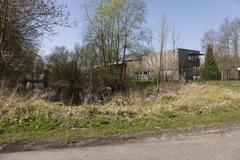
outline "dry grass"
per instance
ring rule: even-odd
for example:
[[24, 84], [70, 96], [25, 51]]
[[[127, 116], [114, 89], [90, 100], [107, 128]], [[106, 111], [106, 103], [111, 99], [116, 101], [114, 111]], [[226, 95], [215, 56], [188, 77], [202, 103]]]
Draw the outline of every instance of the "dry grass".
[[223, 86], [215, 86], [207, 84], [202, 84], [194, 83], [190, 84], [175, 86], [170, 89], [168, 88], [164, 88], [164, 92], [158, 93], [154, 92], [142, 94], [138, 92], [133, 94], [129, 97], [131, 99], [126, 101], [132, 105], [115, 105], [111, 103], [103, 107], [99, 107], [99, 110], [103, 113], [107, 111], [115, 114], [119, 111], [126, 111], [130, 110], [130, 111], [135, 112], [140, 116], [149, 113], [160, 112], [165, 109], [176, 111], [180, 110], [184, 108], [193, 108], [205, 110], [212, 108], [217, 107], [227, 106], [236, 100], [240, 100], [240, 92]]
[[153, 88], [144, 88], [144, 90], [132, 91], [128, 94], [119, 94], [108, 97], [111, 101], [104, 105], [93, 105], [71, 106], [66, 106], [59, 103], [52, 103], [41, 100], [41, 97], [35, 96], [29, 99], [15, 95], [13, 96], [1, 96], [2, 104], [0, 108], [0, 143], [25, 139], [41, 139], [58, 138], [62, 139], [75, 138], [98, 137], [114, 135], [118, 135], [147, 132], [150, 131], [159, 131], [159, 129], [190, 127], [194, 125], [206, 125], [215, 123], [240, 122], [239, 116], [240, 114], [240, 90], [235, 90], [222, 86], [195, 83], [193, 84], [180, 85], [174, 84], [173, 86], [169, 85], [163, 86], [160, 93], [156, 93]]
[[206, 84], [189, 84], [191, 85], [186, 85], [181, 88], [178, 94], [179, 95], [176, 101], [172, 104], [173, 108], [190, 107], [198, 108], [207, 109], [214, 107], [217, 107], [226, 106], [232, 102], [234, 100], [240, 99], [240, 97], [239, 92], [233, 90], [222, 86], [214, 86]]
[[55, 103], [46, 102], [42, 100], [39, 100], [39, 97], [34, 97], [28, 100], [23, 100], [22, 98], [15, 95], [7, 98], [2, 96], [1, 98], [0, 115], [0, 120], [4, 120], [11, 118], [11, 119], [33, 115], [35, 116], [42, 115], [40, 116], [59, 117], [72, 117], [85, 118], [94, 114], [99, 114], [109, 116], [121, 116], [127, 113], [135, 116], [136, 117], [141, 117], [147, 114], [151, 113], [160, 112], [167, 109], [175, 111], [181, 110], [183, 108], [192, 108], [207, 109], [215, 107], [226, 106], [231, 103], [231, 101], [240, 99], [240, 95], [239, 92], [222, 86], [214, 86], [206, 84], [200, 84], [194, 83], [192, 84], [182, 85], [173, 87], [164, 92], [160, 93], [157, 93], [150, 89], [145, 91], [131, 91], [129, 95], [125, 96], [120, 95], [116, 95], [112, 97], [112, 101], [104, 105], [85, 105], [77, 107], [69, 106], [65, 106]]

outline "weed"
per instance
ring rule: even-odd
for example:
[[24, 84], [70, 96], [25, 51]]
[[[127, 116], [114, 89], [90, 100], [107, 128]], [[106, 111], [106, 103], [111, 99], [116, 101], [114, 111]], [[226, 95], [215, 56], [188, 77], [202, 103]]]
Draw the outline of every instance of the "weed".
[[[220, 123], [240, 121], [240, 97], [239, 91], [222, 85], [206, 83], [194, 83], [181, 86], [174, 91], [170, 89], [165, 93], [144, 93], [148, 91], [137, 92], [132, 95], [133, 99], [126, 97], [116, 96], [128, 104], [116, 105], [110, 102], [105, 105], [84, 105], [77, 107], [64, 106], [39, 100], [29, 102], [19, 101], [15, 102], [10, 105], [0, 108], [0, 143], [14, 140], [40, 138], [51, 138], [98, 137], [112, 135], [117, 135], [135, 133], [141, 132], [154, 131], [165, 128], [174, 128], [185, 127], [195, 125], [205, 125], [213, 123]], [[147, 95], [151, 95], [150, 99]], [[171, 88], [177, 88], [175, 86]]]

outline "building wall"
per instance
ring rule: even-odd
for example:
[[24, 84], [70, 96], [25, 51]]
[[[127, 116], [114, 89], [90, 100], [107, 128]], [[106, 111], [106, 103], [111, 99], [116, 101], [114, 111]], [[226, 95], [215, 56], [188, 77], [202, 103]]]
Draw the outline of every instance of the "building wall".
[[[127, 63], [127, 68], [129, 77], [137, 79], [150, 79], [155, 77], [161, 73], [163, 78], [166, 80], [179, 80], [183, 79], [188, 80], [194, 79], [194, 75], [197, 79], [197, 72], [199, 72], [200, 62], [199, 55], [200, 57], [200, 52], [195, 50], [181, 49], [176, 49], [174, 50], [165, 51], [162, 55], [162, 61], [159, 53], [143, 55], [141, 56], [137, 56], [131, 59], [132, 60]], [[196, 60], [189, 59], [189, 57], [190, 56], [197, 58]]]
[[[196, 71], [201, 72], [199, 71], [200, 63], [199, 61], [199, 65], [197, 61], [195, 63], [191, 63], [191, 61], [189, 59], [189, 55], [193, 54], [198, 55], [200, 55], [200, 51], [184, 49], [179, 48], [181, 49], [178, 49], [179, 62], [179, 66], [180, 76], [185, 76], [183, 77], [187, 80], [190, 80], [194, 78], [194, 75]], [[198, 57], [199, 59], [199, 56]]]
[[150, 79], [154, 77], [159, 74], [160, 70], [163, 69], [163, 72], [162, 72], [164, 79], [169, 80], [179, 80], [179, 71], [178, 58], [178, 54], [177, 50], [170, 50], [172, 51], [167, 51], [163, 53], [162, 58], [162, 68], [160, 64], [161, 63], [160, 59], [160, 54], [151, 54], [140, 56], [127, 63], [128, 68], [128, 72], [130, 76], [130, 77], [140, 79]]

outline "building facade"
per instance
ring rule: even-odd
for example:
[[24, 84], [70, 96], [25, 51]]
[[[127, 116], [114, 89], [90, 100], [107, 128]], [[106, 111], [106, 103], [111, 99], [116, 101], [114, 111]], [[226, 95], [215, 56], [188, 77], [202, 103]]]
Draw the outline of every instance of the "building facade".
[[200, 58], [202, 55], [199, 51], [179, 48], [172, 50], [166, 51], [161, 54], [147, 54], [139, 56], [134, 56], [130, 58], [127, 62], [127, 71], [128, 77], [135, 79], [142, 80], [147, 80], [152, 79], [161, 73], [161, 77], [165, 80], [172, 80], [176, 81], [181, 80], [190, 80], [199, 79], [200, 77]]

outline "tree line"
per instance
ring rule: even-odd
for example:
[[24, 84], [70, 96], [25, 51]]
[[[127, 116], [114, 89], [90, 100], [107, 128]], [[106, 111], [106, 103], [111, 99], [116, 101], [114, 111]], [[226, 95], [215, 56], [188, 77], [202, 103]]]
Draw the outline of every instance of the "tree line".
[[[112, 91], [127, 90], [131, 84], [126, 78], [126, 65], [129, 59], [129, 55], [149, 54], [153, 54], [157, 53], [153, 46], [153, 34], [145, 26], [147, 9], [145, 0], [84, 0], [85, 25], [82, 45], [76, 45], [73, 51], [70, 51], [66, 48], [62, 46], [53, 49], [51, 54], [46, 57], [42, 57], [39, 53], [42, 37], [54, 35], [54, 27], [59, 26], [70, 27], [68, 19], [69, 15], [67, 8], [64, 4], [60, 4], [55, 0], [0, 0], [0, 74], [1, 86], [6, 79], [13, 84], [20, 83], [25, 83], [28, 81], [43, 83], [45, 87], [50, 87], [55, 89], [60, 98], [69, 100], [73, 103], [77, 104], [81, 101], [92, 99], [95, 94], [101, 91], [106, 91], [109, 86]], [[206, 56], [217, 60], [217, 64], [223, 75], [224, 67], [234, 63], [238, 64], [239, 48], [239, 28], [240, 20], [236, 18], [232, 21], [226, 19], [220, 28], [218, 32], [212, 31], [207, 32], [202, 40], [204, 50], [208, 46], [212, 47], [213, 51], [208, 47], [208, 52], [213, 52], [215, 56]], [[157, 36], [160, 52], [149, 59], [149, 67], [153, 73], [155, 72], [158, 91], [163, 80], [164, 60], [164, 51], [171, 42], [170, 48], [174, 49], [180, 46], [180, 36], [176, 32], [174, 24], [172, 27], [167, 23], [166, 17], [163, 16], [159, 25], [159, 32]], [[176, 61], [174, 56], [170, 61], [175, 65]], [[79, 97], [84, 98], [79, 101]], [[212, 60], [207, 61], [211, 64]]]
[[236, 74], [237, 68], [239, 67], [240, 49], [240, 18], [228, 19], [226, 18], [220, 26], [218, 30], [210, 30], [206, 32], [202, 40], [203, 49], [206, 50], [209, 45], [212, 48], [215, 60], [216, 60], [218, 68], [220, 72], [220, 76], [219, 77], [223, 80], [229, 80], [230, 78], [230, 73], [233, 69], [234, 70]]
[[40, 57], [39, 52], [39, 46], [42, 36], [46, 35], [50, 35], [54, 33], [53, 26], [60, 25], [67, 25], [67, 21], [69, 14], [66, 10], [66, 6], [62, 4], [57, 4], [55, 0], [1, 0], [0, 3], [0, 78], [3, 79], [13, 80], [20, 79], [34, 71], [34, 62]]
[[70, 51], [64, 47], [56, 47], [51, 54], [46, 57], [41, 57], [39, 50], [42, 36], [49, 36], [54, 35], [54, 26], [68, 26], [68, 22], [69, 12], [64, 4], [60, 4], [55, 0], [0, 0], [0, 21], [1, 25], [0, 32], [0, 72], [1, 86], [6, 79], [10, 83], [14, 84], [28, 81], [37, 82], [42, 81], [45, 86], [49, 86], [58, 90], [60, 94], [66, 97], [79, 97], [79, 93], [81, 94], [96, 92], [103, 87], [110, 86], [113, 90], [126, 89], [125, 67], [127, 59], [127, 55], [131, 53], [137, 53], [145, 43], [143, 24], [145, 20], [146, 10], [146, 5], [144, 0], [95, 0], [85, 1], [84, 7], [85, 11], [86, 25], [84, 37], [84, 44], [81, 46], [77, 45], [73, 51]]
[[86, 21], [86, 25], [84, 37], [84, 43], [82, 46], [76, 45], [74, 51], [69, 51], [63, 47], [56, 47], [47, 59], [48, 61], [47, 65], [49, 70], [49, 80], [50, 86], [56, 88], [65, 97], [76, 99], [72, 101], [77, 101], [79, 94], [87, 100], [100, 91], [105, 91], [105, 88], [110, 87], [112, 91], [126, 90], [129, 84], [126, 78], [126, 67], [127, 59], [129, 54], [137, 54], [141, 52], [145, 49], [146, 37], [147, 36], [143, 27], [146, 13], [146, 4], [144, 0], [93, 0], [89, 1], [85, 1], [84, 6]]

